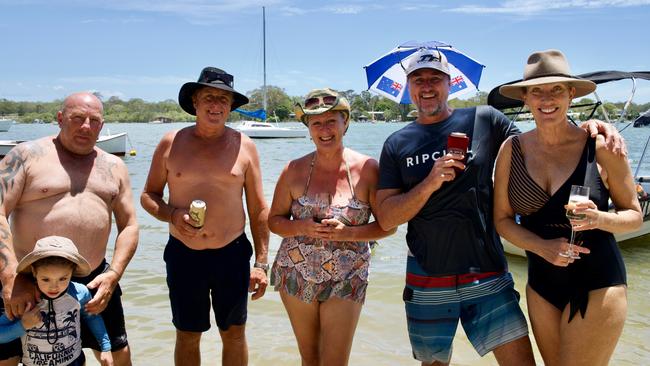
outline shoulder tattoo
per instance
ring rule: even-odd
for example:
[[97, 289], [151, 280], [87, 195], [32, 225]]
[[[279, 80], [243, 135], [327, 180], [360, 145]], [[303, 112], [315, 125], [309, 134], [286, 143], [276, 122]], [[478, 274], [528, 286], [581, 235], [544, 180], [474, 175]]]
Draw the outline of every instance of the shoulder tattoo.
[[0, 168], [0, 202], [4, 201], [6, 194], [14, 185], [17, 173], [24, 168], [26, 161], [24, 151], [17, 151], [14, 147], [3, 160], [4, 164]]
[[6, 254], [6, 252], [9, 248], [6, 242], [9, 239], [10, 233], [6, 228], [0, 227], [0, 271], [4, 270], [8, 263], [8, 258]]
[[13, 187], [16, 182], [16, 176], [20, 171], [25, 169], [29, 161], [37, 160], [46, 154], [46, 150], [39, 141], [34, 141], [22, 144], [14, 148], [7, 154], [3, 160], [3, 164], [0, 164], [0, 202], [4, 201], [7, 192]]

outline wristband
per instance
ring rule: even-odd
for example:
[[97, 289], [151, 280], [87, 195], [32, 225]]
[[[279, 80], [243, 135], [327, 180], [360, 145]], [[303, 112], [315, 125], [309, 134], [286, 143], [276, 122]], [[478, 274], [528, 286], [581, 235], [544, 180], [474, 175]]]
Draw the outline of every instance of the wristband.
[[267, 263], [265, 263], [255, 262], [253, 266], [255, 268], [259, 268], [263, 270], [264, 270], [265, 273], [267, 273], [269, 268], [269, 264]]
[[118, 275], [118, 278], [121, 278], [122, 275], [117, 271], [109, 265], [104, 271], [104, 273], [109, 272], [107, 271], [111, 271]]

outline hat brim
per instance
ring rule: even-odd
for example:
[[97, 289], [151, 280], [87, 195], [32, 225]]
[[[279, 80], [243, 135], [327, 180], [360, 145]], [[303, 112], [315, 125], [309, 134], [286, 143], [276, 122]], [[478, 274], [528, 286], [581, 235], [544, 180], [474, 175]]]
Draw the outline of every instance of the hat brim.
[[450, 72], [448, 68], [445, 68], [443, 64], [438, 62], [436, 66], [430, 64], [419, 66], [413, 68], [407, 72], [407, 77], [411, 75], [414, 72], [418, 70], [425, 69], [430, 69], [439, 71], [449, 76], [450, 76]]
[[307, 117], [313, 115], [319, 115], [326, 112], [331, 111], [343, 111], [346, 115], [346, 126], [349, 122], [350, 116], [350, 108], [348, 104], [340, 100], [336, 105], [329, 107], [320, 107], [316, 109], [304, 110], [300, 103], [296, 103], [294, 110], [295, 115], [297, 119], [301, 121], [304, 125], [308, 127]]
[[529, 86], [556, 83], [567, 83], [576, 89], [575, 98], [581, 97], [589, 94], [596, 90], [596, 84], [589, 80], [582, 79], [563, 76], [545, 76], [547, 77], [542, 77], [530, 79], [507, 85], [504, 85], [499, 88], [499, 93], [504, 96], [512, 99], [523, 100], [524, 89]]
[[196, 112], [192, 98], [193, 94], [199, 89], [205, 87], [210, 87], [231, 92], [233, 95], [233, 102], [231, 107], [231, 111], [248, 103], [249, 99], [244, 95], [236, 91], [232, 88], [225, 84], [192, 82], [187, 82], [180, 88], [178, 100], [179, 100], [179, 104], [183, 110], [192, 115], [196, 115]]
[[31, 273], [31, 265], [35, 262], [43, 258], [55, 256], [64, 258], [75, 264], [75, 268], [73, 271], [73, 276], [80, 277], [85, 277], [91, 273], [90, 265], [82, 255], [78, 254], [67, 253], [57, 250], [48, 249], [44, 250], [35, 250], [26, 255], [19, 263], [16, 270], [17, 273]]

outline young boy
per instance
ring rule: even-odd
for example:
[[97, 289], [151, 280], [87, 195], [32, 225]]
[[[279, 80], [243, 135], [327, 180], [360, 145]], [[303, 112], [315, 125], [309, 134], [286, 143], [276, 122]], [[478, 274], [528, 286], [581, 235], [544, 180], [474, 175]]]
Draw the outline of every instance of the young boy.
[[22, 362], [25, 366], [36, 365], [85, 365], [85, 358], [81, 347], [80, 324], [80, 315], [84, 318], [101, 347], [101, 366], [113, 366], [110, 341], [101, 317], [86, 313], [84, 306], [92, 298], [86, 286], [70, 281], [73, 275], [81, 277], [90, 274], [90, 264], [79, 254], [75, 245], [70, 239], [57, 236], [48, 236], [37, 241], [34, 249], [18, 263], [17, 273], [32, 273], [41, 294], [41, 301], [35, 306], [29, 305], [21, 319], [9, 320], [4, 314], [0, 318], [0, 343], [6, 343], [21, 337], [22, 349]]

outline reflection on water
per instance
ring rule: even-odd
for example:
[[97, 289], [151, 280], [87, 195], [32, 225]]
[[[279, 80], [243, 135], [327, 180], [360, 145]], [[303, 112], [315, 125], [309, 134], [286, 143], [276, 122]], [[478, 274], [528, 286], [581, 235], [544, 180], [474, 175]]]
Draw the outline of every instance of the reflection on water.
[[[151, 155], [158, 141], [166, 131], [189, 124], [124, 124], [110, 125], [111, 133], [127, 132], [138, 154], [124, 159], [129, 169], [141, 232], [138, 251], [122, 280], [127, 327], [135, 365], [172, 365], [175, 334], [171, 321], [162, 254], [167, 238], [167, 226], [147, 214], [139, 205], [139, 198], [149, 167]], [[392, 237], [381, 240], [372, 257], [370, 284], [352, 350], [350, 365], [417, 365], [411, 356], [401, 295], [403, 287], [405, 260], [405, 225]], [[637, 365], [650, 363], [650, 315], [647, 310], [650, 306], [650, 253], [649, 236], [625, 243], [622, 250], [628, 271], [629, 303], [628, 317], [621, 340], [612, 361], [613, 365]], [[270, 289], [261, 300], [250, 302], [247, 329], [251, 365], [298, 365], [300, 361], [289, 321], [277, 293]], [[274, 187], [281, 170], [288, 160], [301, 156], [312, 150], [310, 139], [256, 141], [262, 165], [265, 195], [270, 204]], [[346, 145], [377, 158], [384, 139], [403, 124], [354, 124], [345, 138]], [[496, 365], [493, 356], [479, 357], [468, 342], [460, 326], [454, 348], [454, 365]], [[48, 125], [24, 125], [16, 124], [1, 139], [30, 139], [57, 132], [57, 127]], [[215, 365], [220, 358], [220, 343], [215, 326], [203, 336], [202, 351], [204, 364]], [[629, 157], [634, 168], [637, 163], [650, 129], [629, 129], [624, 134], [628, 141]], [[524, 258], [508, 257], [509, 264], [525, 307], [526, 262]], [[281, 240], [272, 234], [269, 259], [273, 260]], [[640, 168], [643, 174], [650, 175], [650, 166], [645, 164]], [[88, 355], [90, 365], [97, 365], [92, 356]]]

